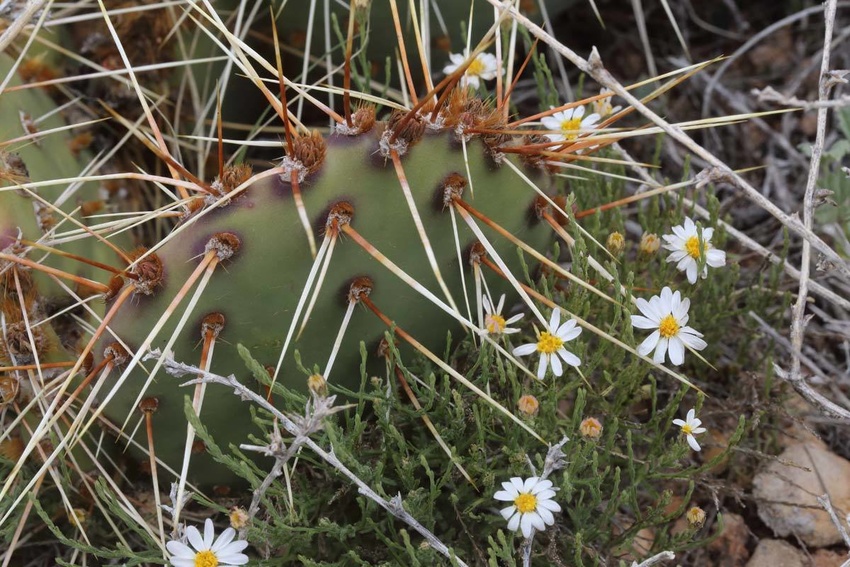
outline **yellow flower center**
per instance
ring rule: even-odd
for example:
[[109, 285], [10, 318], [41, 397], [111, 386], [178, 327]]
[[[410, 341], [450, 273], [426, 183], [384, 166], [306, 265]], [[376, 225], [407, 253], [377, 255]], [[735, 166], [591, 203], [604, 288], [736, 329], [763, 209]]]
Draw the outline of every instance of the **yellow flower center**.
[[208, 550], [197, 552], [194, 563], [195, 567], [216, 567], [220, 564], [216, 556], [213, 552]]
[[688, 435], [692, 435], [693, 433], [693, 426], [688, 423], [683, 424], [681, 427], [683, 434]]
[[485, 321], [486, 328], [489, 333], [494, 334], [498, 334], [503, 332], [506, 326], [506, 320], [501, 315], [497, 314], [494, 314], [486, 316]]
[[671, 313], [662, 319], [659, 325], [659, 331], [661, 336], [668, 339], [677, 335], [681, 327]]
[[537, 498], [535, 495], [527, 493], [521, 493], [514, 499], [514, 504], [519, 512], [523, 514], [535, 511], [537, 507]]
[[[697, 236], [691, 236], [686, 240], [685, 245], [685, 250], [692, 258], [696, 259], [700, 259], [700, 242]], [[706, 242], [704, 245], [706, 251], [710, 248], [710, 244]]]
[[572, 118], [572, 119], [561, 121], [560, 128], [562, 133], [567, 140], [572, 140], [577, 138], [581, 127], [581, 118]]
[[480, 59], [476, 58], [472, 62], [467, 69], [466, 74], [472, 76], [478, 76], [485, 71], [485, 65]]
[[559, 350], [564, 344], [563, 340], [558, 337], [547, 332], [544, 332], [540, 334], [537, 344], [537, 350], [542, 353], [547, 354], [552, 354]]

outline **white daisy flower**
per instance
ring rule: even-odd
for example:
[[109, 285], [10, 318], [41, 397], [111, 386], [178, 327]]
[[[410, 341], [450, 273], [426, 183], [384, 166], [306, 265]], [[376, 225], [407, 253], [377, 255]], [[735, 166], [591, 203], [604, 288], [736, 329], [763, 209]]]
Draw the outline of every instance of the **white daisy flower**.
[[705, 264], [701, 275], [704, 279], [707, 275], [709, 265], [714, 268], [725, 266], [726, 256], [724, 251], [713, 248], [711, 243], [714, 228], [706, 228], [702, 230], [701, 239], [697, 227], [693, 220], [686, 217], [683, 225], [673, 226], [673, 235], [663, 235], [665, 249], [670, 250], [671, 254], [667, 258], [667, 262], [677, 262], [677, 270], [686, 272], [688, 280], [691, 284], [696, 283], [698, 267], [701, 255], [701, 242], [704, 249], [705, 257]]
[[636, 299], [636, 304], [642, 315], [632, 315], [631, 320], [634, 327], [642, 329], [654, 329], [653, 333], [638, 346], [637, 352], [644, 357], [654, 350], [653, 360], [658, 363], [663, 363], [668, 349], [671, 363], [677, 366], [683, 364], [685, 347], [695, 350], [702, 350], [708, 345], [702, 338], [702, 334], [687, 325], [689, 318], [688, 313], [690, 302], [688, 298], [682, 299], [679, 291], [674, 292], [668, 287], [663, 287], [660, 296], [654, 296], [648, 301], [642, 298]]
[[508, 521], [507, 528], [512, 531], [520, 530], [525, 538], [531, 537], [532, 528], [542, 532], [547, 525], [554, 525], [554, 519], [553, 512], [561, 512], [561, 506], [553, 500], [556, 492], [551, 481], [532, 477], [524, 480], [519, 477], [513, 477], [510, 481], [501, 483], [504, 489], [495, 493], [494, 498], [500, 501], [511, 502], [511, 505], [499, 511], [504, 519]]
[[545, 117], [541, 119], [542, 125], [548, 130], [558, 132], [545, 134], [551, 141], [564, 141], [576, 139], [580, 134], [585, 133], [594, 129], [596, 124], [600, 119], [600, 115], [595, 113], [589, 115], [584, 117], [585, 110], [584, 106], [580, 106], [557, 112], [550, 116]]
[[560, 310], [554, 309], [548, 327], [545, 331], [537, 333], [538, 339], [536, 343], [531, 343], [519, 346], [512, 351], [514, 356], [526, 356], [538, 351], [540, 358], [537, 373], [537, 378], [543, 380], [550, 362], [554, 374], [560, 377], [563, 373], [561, 358], [567, 364], [576, 368], [582, 363], [578, 357], [564, 348], [564, 343], [574, 339], [581, 333], [582, 329], [576, 326], [576, 321], [571, 319], [560, 325]]
[[678, 419], [674, 419], [672, 423], [682, 428], [680, 429], [685, 436], [688, 443], [693, 450], [699, 452], [701, 448], [694, 436], [694, 435], [706, 432], [706, 428], [700, 427], [702, 422], [695, 417], [695, 411], [692, 407], [688, 412], [685, 420]]
[[186, 538], [191, 546], [181, 541], [172, 540], [166, 543], [166, 547], [170, 555], [170, 562], [173, 567], [230, 567], [246, 565], [249, 559], [245, 554], [241, 553], [248, 545], [248, 541], [240, 540], [233, 541], [237, 532], [232, 528], [228, 528], [214, 541], [214, 528], [212, 520], [208, 518], [205, 522], [203, 538], [196, 527], [190, 525], [186, 530]]
[[[495, 78], [498, 72], [498, 61], [495, 55], [486, 52], [482, 52], [470, 63], [460, 80], [461, 87], [469, 86], [475, 89], [479, 88], [480, 80], [491, 80]], [[450, 54], [450, 59], [451, 63], [446, 65], [443, 70], [446, 75], [451, 74], [464, 64], [469, 54], [465, 50], [463, 54]]]
[[602, 118], [609, 116], [618, 112], [623, 106], [612, 106], [613, 93], [610, 89], [602, 88], [599, 92], [600, 95], [612, 95], [595, 101], [592, 104], [594, 112]]
[[522, 313], [515, 315], [507, 320], [501, 315], [505, 299], [505, 295], [501, 294], [497, 307], [493, 308], [489, 297], [485, 294], [482, 298], [483, 307], [485, 312], [484, 323], [484, 327], [489, 335], [495, 335], [510, 334], [519, 332], [519, 329], [508, 326], [517, 322], [523, 317]]

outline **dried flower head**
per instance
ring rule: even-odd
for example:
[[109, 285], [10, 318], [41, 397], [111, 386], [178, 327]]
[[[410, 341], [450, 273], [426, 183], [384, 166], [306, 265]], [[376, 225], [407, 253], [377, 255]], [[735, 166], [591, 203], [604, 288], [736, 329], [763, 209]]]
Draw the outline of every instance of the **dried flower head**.
[[229, 516], [231, 527], [236, 530], [241, 530], [247, 525], [249, 518], [247, 511], [241, 507], [234, 506], [230, 511]]
[[581, 422], [579, 429], [583, 437], [595, 440], [601, 437], [603, 430], [602, 423], [594, 417], [588, 417]]
[[527, 394], [520, 397], [517, 404], [520, 412], [526, 416], [531, 417], [537, 414], [539, 410], [539, 402], [535, 396]]

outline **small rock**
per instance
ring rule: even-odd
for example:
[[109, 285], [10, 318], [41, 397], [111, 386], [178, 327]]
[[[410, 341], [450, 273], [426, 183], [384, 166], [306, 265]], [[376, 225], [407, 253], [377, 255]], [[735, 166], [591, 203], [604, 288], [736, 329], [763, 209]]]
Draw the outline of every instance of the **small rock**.
[[758, 504], [758, 515], [777, 536], [786, 537], [793, 534], [810, 547], [825, 547], [842, 542], [841, 537], [828, 515], [817, 502], [816, 497], [825, 493], [829, 494], [833, 507], [838, 510], [850, 510], [850, 462], [832, 453], [819, 444], [807, 442], [789, 446], [778, 458], [811, 470], [806, 470], [777, 461], [771, 462], [753, 478], [754, 496]]
[[717, 539], [708, 544], [708, 551], [716, 558], [715, 567], [743, 567], [750, 555], [747, 545], [750, 533], [743, 517], [733, 513], [723, 513], [722, 518], [723, 530]]
[[808, 563], [807, 558], [804, 553], [783, 540], [777, 540], [765, 539], [760, 541], [756, 549], [746, 567], [807, 567]]
[[818, 549], [812, 556], [811, 563], [811, 567], [841, 567], [848, 558], [847, 554], [841, 554], [834, 551], [823, 549]]

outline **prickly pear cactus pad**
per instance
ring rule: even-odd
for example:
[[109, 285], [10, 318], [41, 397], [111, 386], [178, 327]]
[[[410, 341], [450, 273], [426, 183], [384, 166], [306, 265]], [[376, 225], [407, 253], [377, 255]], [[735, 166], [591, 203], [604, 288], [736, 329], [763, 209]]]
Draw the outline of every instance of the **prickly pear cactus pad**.
[[[298, 184], [325, 262], [315, 262], [293, 199], [291, 183], [284, 173], [253, 182], [229, 202], [196, 219], [188, 217], [179, 233], [154, 252], [162, 265], [162, 277], [150, 295], [141, 294], [121, 307], [109, 328], [133, 350], [143, 346], [172, 351], [176, 360], [198, 359], [204, 317], [216, 312], [225, 320], [209, 368], [217, 374], [248, 376], [236, 347], [241, 343], [262, 364], [276, 369], [284, 343], [291, 338], [276, 377], [284, 387], [306, 390], [308, 377], [296, 366], [296, 350], [305, 368], [317, 367], [326, 380], [356, 391], [361, 384], [359, 344], [364, 341], [372, 370], [378, 369], [377, 347], [389, 327], [365, 308], [357, 308], [344, 328], [351, 286], [359, 277], [371, 280], [370, 299], [386, 316], [432, 350], [439, 350], [449, 333], [464, 333], [460, 325], [374, 258], [331, 222], [346, 223], [414, 280], [423, 283], [448, 305], [476, 304], [462, 285], [460, 270], [472, 284], [469, 248], [478, 240], [466, 225], [457, 225], [458, 240], [444, 199], [449, 183], [465, 185], [467, 177], [475, 181], [473, 188], [460, 187], [463, 195], [475, 208], [533, 247], [545, 250], [552, 230], [535, 216], [535, 195], [502, 159], [524, 168], [519, 159], [502, 155], [494, 159], [479, 139], [467, 144], [467, 162], [456, 134], [447, 131], [426, 133], [400, 158], [412, 200], [408, 202], [391, 159], [381, 156], [383, 123], [358, 136], [304, 137], [303, 142], [322, 147], [319, 160]], [[176, 469], [182, 457], [184, 440], [172, 433], [184, 425], [183, 388], [163, 371], [149, 375], [140, 368], [127, 368], [118, 380], [121, 384], [106, 410], [109, 418], [122, 421], [133, 415], [142, 397], [157, 397], [159, 404], [154, 419], [157, 456]], [[208, 390], [204, 399], [202, 416], [210, 415], [209, 432], [225, 445], [245, 439], [253, 427], [248, 408], [229, 392]], [[180, 306], [155, 337], [149, 337], [218, 235], [231, 235], [239, 245], [200, 289], [189, 290], [185, 303], [197, 293], [191, 309]], [[201, 484], [226, 478], [203, 454], [193, 457], [190, 479]], [[514, 244], [499, 238], [495, 248], [515, 273], [521, 273]], [[416, 223], [420, 221], [450, 299], [442, 294]], [[315, 303], [302, 330], [304, 289]], [[322, 282], [308, 285], [314, 266], [321, 266]], [[326, 363], [334, 350], [337, 354], [331, 370]], [[541, 172], [528, 169], [525, 174], [540, 179]], [[506, 284], [494, 284], [493, 293], [504, 291]], [[342, 343], [334, 344], [342, 328]], [[476, 322], [474, 311], [465, 317]], [[418, 220], [412, 217], [411, 202]]]

